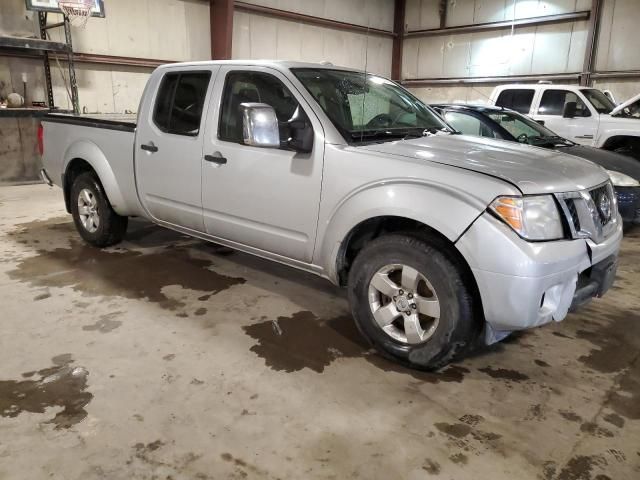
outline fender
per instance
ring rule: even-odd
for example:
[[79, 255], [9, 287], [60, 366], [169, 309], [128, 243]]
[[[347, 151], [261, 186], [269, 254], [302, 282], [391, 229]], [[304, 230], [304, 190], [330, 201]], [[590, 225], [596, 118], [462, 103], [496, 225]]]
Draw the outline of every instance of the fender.
[[488, 204], [494, 197], [487, 200], [448, 185], [421, 179], [391, 179], [366, 185], [352, 192], [341, 200], [330, 213], [325, 224], [326, 228], [318, 232], [319, 247], [313, 262], [322, 266], [331, 281], [337, 282], [337, 263], [339, 251], [342, 243], [354, 227], [369, 219], [382, 216], [396, 216], [416, 221], [428, 226], [442, 234], [454, 243], [486, 208]]
[[107, 197], [113, 209], [120, 215], [125, 216], [129, 214], [126, 210], [126, 203], [117, 181], [114, 173], [106, 157], [99, 147], [93, 142], [86, 140], [80, 140], [71, 144], [64, 153], [63, 171], [65, 175], [69, 164], [72, 160], [79, 158], [90, 164], [97, 174]]
[[[631, 126], [624, 128], [622, 126], [618, 127], [607, 127], [601, 122], [603, 128], [598, 137], [596, 144], [597, 148], [602, 148], [607, 142], [610, 138], [615, 137], [631, 137], [640, 138], [640, 126], [634, 129]], [[630, 120], [636, 122], [638, 120]]]

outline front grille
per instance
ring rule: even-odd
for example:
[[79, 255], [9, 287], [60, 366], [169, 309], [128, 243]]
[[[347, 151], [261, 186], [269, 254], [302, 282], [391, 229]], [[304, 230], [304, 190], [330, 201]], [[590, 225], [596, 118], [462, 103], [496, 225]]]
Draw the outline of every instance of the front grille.
[[569, 227], [571, 238], [589, 238], [598, 243], [602, 242], [616, 230], [618, 217], [617, 204], [612, 184], [608, 182], [591, 189], [575, 192], [559, 193], [555, 195], [566, 218], [566, 223]]
[[574, 199], [567, 199], [566, 202], [567, 208], [570, 215], [571, 222], [572, 222], [574, 226], [576, 231], [580, 231], [580, 222]]

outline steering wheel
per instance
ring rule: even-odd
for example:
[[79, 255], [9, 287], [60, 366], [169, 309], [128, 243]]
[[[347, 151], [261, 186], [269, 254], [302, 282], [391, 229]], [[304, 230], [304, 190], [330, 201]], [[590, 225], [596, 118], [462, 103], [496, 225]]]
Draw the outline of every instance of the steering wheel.
[[393, 118], [389, 114], [385, 113], [381, 113], [372, 118], [366, 125], [366, 127], [370, 127], [377, 128], [387, 127], [393, 124]]
[[520, 143], [528, 143], [528, 135], [524, 133], [522, 133], [517, 137], [517, 141]]

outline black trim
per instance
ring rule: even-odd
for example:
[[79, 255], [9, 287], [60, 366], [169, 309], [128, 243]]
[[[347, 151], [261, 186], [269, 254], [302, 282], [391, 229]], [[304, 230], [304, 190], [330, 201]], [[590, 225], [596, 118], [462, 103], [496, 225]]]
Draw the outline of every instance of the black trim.
[[60, 123], [80, 126], [130, 132], [135, 132], [136, 126], [136, 122], [129, 122], [103, 119], [92, 117], [73, 116], [57, 114], [47, 114], [42, 118], [42, 122]]

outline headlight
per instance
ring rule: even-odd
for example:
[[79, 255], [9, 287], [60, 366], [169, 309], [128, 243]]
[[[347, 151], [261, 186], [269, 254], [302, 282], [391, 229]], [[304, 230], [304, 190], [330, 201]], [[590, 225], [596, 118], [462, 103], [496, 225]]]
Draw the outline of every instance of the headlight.
[[564, 238], [564, 231], [559, 211], [552, 195], [542, 195], [540, 196], [510, 197], [498, 197], [490, 206], [492, 211], [522, 237], [528, 240], [555, 240]]
[[617, 171], [607, 170], [607, 172], [614, 186], [619, 187], [636, 187], [640, 186], [640, 182], [632, 177]]

